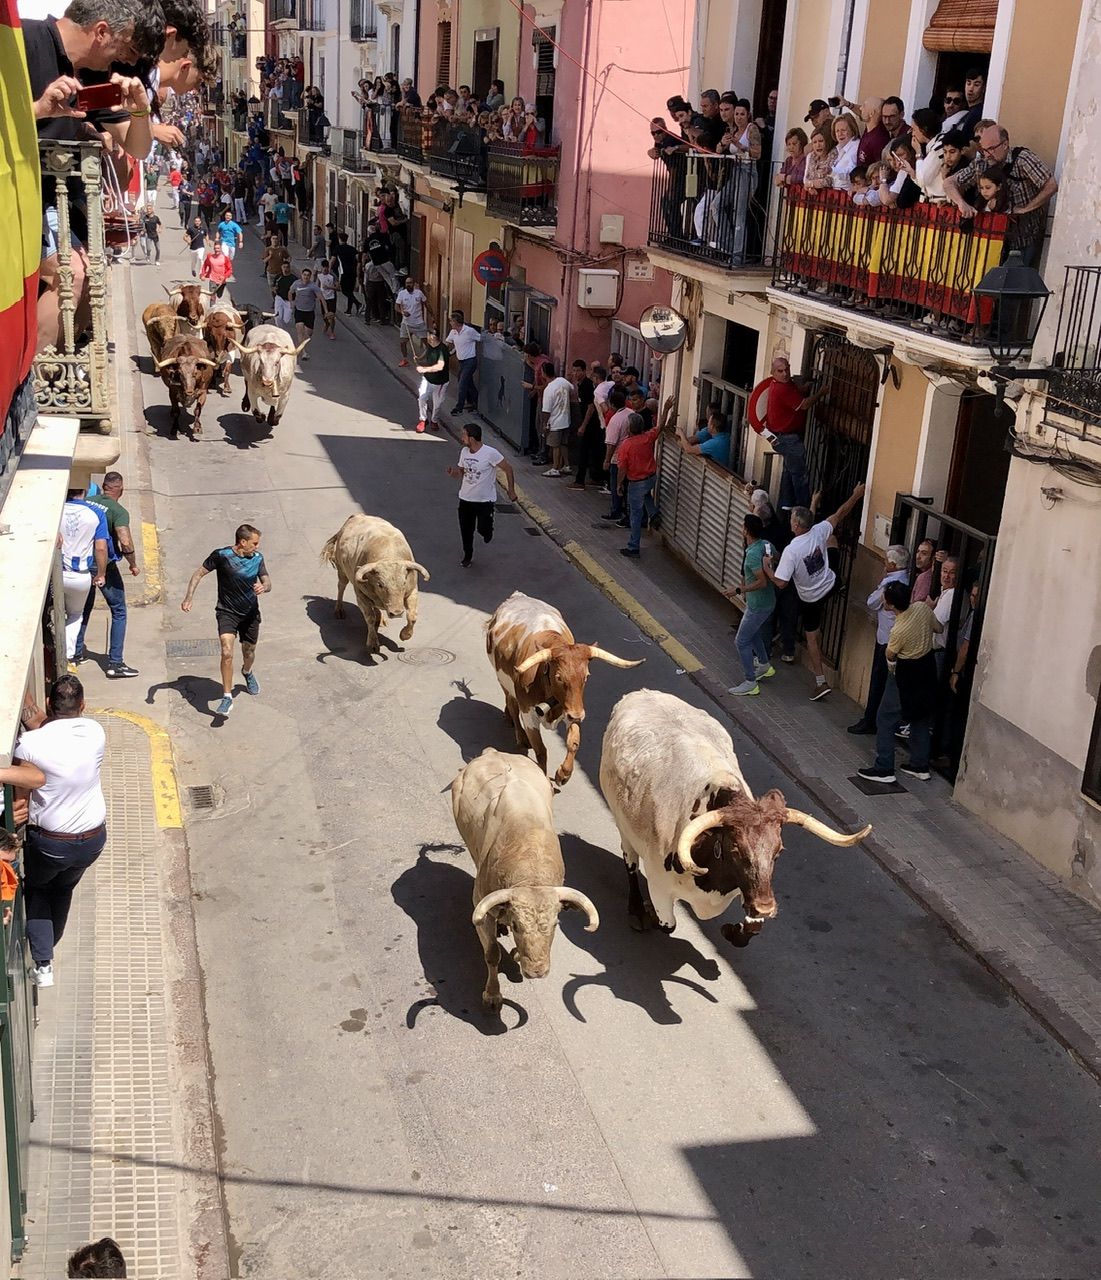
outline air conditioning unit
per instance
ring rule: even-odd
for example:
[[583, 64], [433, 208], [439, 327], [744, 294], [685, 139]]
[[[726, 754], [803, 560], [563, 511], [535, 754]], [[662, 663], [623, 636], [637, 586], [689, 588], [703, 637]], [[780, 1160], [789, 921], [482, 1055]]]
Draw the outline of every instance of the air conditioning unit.
[[578, 306], [582, 308], [613, 311], [618, 308], [620, 271], [612, 269], [580, 268], [578, 273], [579, 279]]

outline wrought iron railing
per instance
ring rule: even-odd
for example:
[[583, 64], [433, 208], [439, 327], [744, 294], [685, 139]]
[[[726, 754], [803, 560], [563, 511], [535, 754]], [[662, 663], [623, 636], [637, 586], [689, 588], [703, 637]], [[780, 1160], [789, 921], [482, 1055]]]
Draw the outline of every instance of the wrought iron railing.
[[649, 239], [650, 245], [728, 268], [760, 266], [769, 260], [768, 212], [772, 170], [768, 162], [743, 161], [731, 156], [678, 153], [666, 160], [656, 159], [651, 195]]
[[231, 55], [232, 59], [243, 59], [247, 57], [247, 37], [245, 33], [241, 32], [232, 32], [230, 38]]
[[[110, 428], [108, 368], [103, 148], [98, 142], [67, 143], [39, 142], [40, 158], [44, 184], [54, 188], [52, 207], [56, 209], [59, 270], [59, 343], [46, 346], [34, 359], [35, 399], [40, 412], [75, 416]], [[127, 222], [125, 210], [112, 207], [109, 222], [112, 240], [122, 244], [136, 228]], [[73, 249], [74, 235], [82, 248]]]
[[774, 287], [871, 314], [888, 322], [906, 325], [965, 344], [983, 345], [995, 313], [992, 302], [975, 298], [974, 287], [1002, 259], [1008, 219], [1002, 214], [981, 213], [971, 220], [963, 220], [953, 205], [919, 203], [907, 209], [854, 205], [848, 192], [791, 186], [782, 189], [773, 280]]
[[486, 166], [485, 145], [475, 130], [466, 125], [448, 125], [438, 121], [432, 128], [428, 159], [431, 172], [459, 181], [468, 189], [484, 190]]
[[332, 157], [336, 159], [343, 170], [351, 172], [361, 172], [368, 168], [369, 162], [361, 155], [361, 134], [355, 129], [331, 128], [329, 132], [329, 140]]
[[428, 120], [420, 111], [406, 108], [398, 110], [395, 149], [398, 155], [416, 163], [424, 163], [424, 152], [431, 147], [431, 130]]
[[487, 213], [518, 225], [554, 227], [557, 222], [557, 184], [560, 156], [559, 146], [531, 149], [525, 149], [520, 143], [494, 142], [487, 146], [486, 189]]
[[1101, 266], [1067, 266], [1060, 302], [1051, 372], [1047, 383], [1050, 411], [1092, 427], [1101, 427]]
[[300, 30], [311, 31], [326, 31], [326, 21], [325, 0], [300, 0], [298, 8], [298, 26]]
[[350, 36], [352, 40], [357, 42], [377, 39], [378, 22], [376, 6], [374, 0], [352, 0], [350, 16]]
[[264, 102], [264, 123], [266, 128], [271, 129], [288, 130], [293, 127], [293, 122], [283, 104], [282, 99], [273, 99], [267, 98]]
[[363, 147], [372, 152], [389, 152], [395, 149], [395, 132], [397, 125], [397, 117], [401, 114], [397, 108], [384, 104], [368, 103], [364, 110], [363, 117]]
[[270, 21], [293, 20], [296, 15], [296, 0], [269, 0], [268, 16]]

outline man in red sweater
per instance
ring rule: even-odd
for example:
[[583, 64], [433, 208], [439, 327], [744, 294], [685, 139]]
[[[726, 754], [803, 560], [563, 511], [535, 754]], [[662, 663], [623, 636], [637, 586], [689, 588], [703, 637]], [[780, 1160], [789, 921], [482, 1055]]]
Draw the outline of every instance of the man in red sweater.
[[221, 241], [216, 239], [212, 242], [212, 246], [208, 252], [200, 272], [200, 278], [209, 281], [214, 296], [221, 297], [224, 291], [226, 283], [233, 270], [233, 264], [230, 258], [224, 253]]
[[784, 356], [777, 356], [772, 363], [768, 389], [767, 408], [759, 433], [770, 442], [773, 448], [785, 461], [781, 480], [780, 509], [790, 509], [796, 506], [810, 506], [810, 490], [803, 439], [807, 411], [828, 389], [828, 380], [815, 392], [808, 394], [792, 379], [789, 360]]

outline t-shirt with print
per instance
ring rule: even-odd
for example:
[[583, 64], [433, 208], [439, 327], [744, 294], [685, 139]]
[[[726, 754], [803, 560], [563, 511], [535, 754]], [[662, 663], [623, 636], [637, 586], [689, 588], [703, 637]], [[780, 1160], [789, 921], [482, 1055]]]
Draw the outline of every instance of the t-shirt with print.
[[[759, 538], [746, 547], [743, 559], [742, 579], [744, 583], [755, 580], [761, 573], [763, 560], [767, 555], [775, 560], [775, 548], [763, 538]], [[766, 580], [766, 585], [756, 590], [744, 591], [746, 609], [753, 611], [774, 608], [776, 601], [776, 593], [771, 581]]]
[[128, 511], [115, 500], [101, 493], [97, 493], [94, 497], [86, 497], [85, 501], [87, 505], [102, 512], [106, 520], [109, 533], [108, 544], [108, 559], [113, 562], [121, 560], [122, 556], [117, 537], [117, 528], [130, 526], [130, 516]]
[[549, 382], [543, 392], [541, 405], [543, 412], [548, 413], [547, 430], [552, 431], [567, 431], [570, 426], [570, 407], [573, 385], [566, 377], [558, 376]]
[[224, 547], [211, 552], [203, 563], [203, 569], [216, 574], [218, 587], [217, 609], [245, 618], [259, 609], [259, 601], [254, 589], [256, 583], [267, 574], [263, 555], [258, 552], [246, 557], [240, 556], [230, 547]]
[[291, 213], [291, 206], [284, 201], [279, 201], [274, 206], [272, 210], [276, 224], [289, 224]]
[[299, 281], [290, 292], [290, 300], [295, 310], [306, 312], [315, 312], [320, 295], [320, 291], [317, 285], [313, 283], [306, 283]]
[[98, 540], [110, 541], [106, 518], [102, 511], [91, 507], [83, 500], [73, 499], [64, 503], [60, 528], [61, 548], [63, 569], [72, 572], [93, 572], [95, 568], [94, 544]]
[[826, 552], [828, 542], [835, 532], [829, 520], [814, 525], [812, 529], [794, 538], [784, 550], [775, 572], [777, 579], [793, 582], [800, 600], [810, 603], [823, 599], [833, 589], [837, 578], [829, 564]]
[[495, 502], [497, 494], [496, 479], [496, 468], [504, 459], [503, 455], [492, 446], [484, 444], [474, 453], [464, 446], [459, 455], [459, 466], [464, 473], [459, 495], [460, 500], [480, 503]]
[[397, 293], [395, 301], [399, 309], [402, 313], [408, 326], [415, 328], [423, 328], [426, 322], [425, 315], [426, 295], [419, 289], [411, 290], [404, 288]]

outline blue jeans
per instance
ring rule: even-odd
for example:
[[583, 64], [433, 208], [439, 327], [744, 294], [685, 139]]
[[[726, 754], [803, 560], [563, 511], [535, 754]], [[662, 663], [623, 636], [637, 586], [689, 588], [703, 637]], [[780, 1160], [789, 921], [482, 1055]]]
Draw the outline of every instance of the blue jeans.
[[[879, 769], [895, 770], [895, 735], [902, 722], [901, 703], [895, 675], [888, 673], [886, 686], [880, 703], [876, 721], [877, 730], [876, 743], [877, 751], [875, 765]], [[910, 721], [909, 762], [913, 769], [928, 770], [931, 744], [932, 717]]]
[[63, 935], [75, 888], [85, 872], [98, 858], [106, 843], [106, 828], [79, 841], [63, 841], [54, 839], [32, 826], [28, 829], [24, 859], [24, 883], [26, 894], [26, 933], [35, 966], [51, 963], [55, 946]]
[[477, 411], [477, 390], [474, 384], [474, 377], [477, 367], [477, 356], [459, 361], [459, 370], [456, 409], [460, 413], [465, 406], [469, 406], [473, 411]]
[[656, 478], [656, 473], [643, 479], [628, 482], [628, 506], [630, 517], [630, 530], [628, 542], [628, 548], [636, 551], [640, 549], [643, 512], [651, 519], [657, 514], [657, 507], [653, 497], [653, 490]]
[[751, 609], [747, 607], [744, 612], [736, 634], [735, 642], [746, 680], [752, 682], [756, 681], [754, 658], [761, 664], [768, 664], [769, 660], [768, 625], [774, 613], [774, 608]]
[[[99, 589], [111, 612], [108, 661], [109, 665], [120, 665], [124, 662], [123, 653], [127, 622], [127, 608], [124, 584], [118, 566], [120, 562], [108, 562], [104, 586]], [[95, 587], [89, 593], [76, 643], [76, 654], [82, 655], [84, 651], [85, 634], [95, 601]]]
[[614, 462], [610, 464], [608, 486], [611, 492], [610, 518], [620, 518], [624, 513], [624, 506], [620, 489], [618, 468]]
[[803, 439], [797, 435], [789, 433], [777, 436], [772, 443], [773, 450], [783, 458], [784, 466], [781, 478], [779, 503], [781, 508], [790, 508], [796, 506], [809, 507], [811, 497], [809, 479], [806, 468], [806, 454]]

